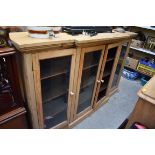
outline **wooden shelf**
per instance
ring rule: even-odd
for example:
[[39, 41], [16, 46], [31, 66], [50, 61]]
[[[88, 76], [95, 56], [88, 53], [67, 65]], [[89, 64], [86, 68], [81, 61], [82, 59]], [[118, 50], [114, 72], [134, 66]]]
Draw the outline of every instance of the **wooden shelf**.
[[61, 74], [65, 74], [69, 73], [70, 69], [71, 57], [69, 56], [66, 57], [54, 58], [43, 60], [40, 61], [40, 69], [41, 79], [45, 79], [61, 75]]
[[92, 94], [90, 93], [93, 88], [93, 86], [88, 86], [90, 87], [86, 87], [84, 90], [83, 89], [81, 93], [80, 91], [78, 106], [77, 113], [79, 113], [90, 106], [91, 106], [91, 102]]
[[110, 61], [106, 61], [105, 67], [107, 68], [111, 68], [110, 64], [111, 65], [113, 65], [114, 60], [114, 58], [112, 62], [112, 60]]
[[107, 88], [108, 84], [104, 84], [104, 85], [100, 87], [100, 91], [98, 92], [101, 92]]
[[98, 62], [97, 64], [93, 64], [89, 66], [83, 68], [83, 70], [92, 69], [90, 68], [97, 67], [98, 66]]
[[104, 78], [110, 75], [111, 74], [111, 70], [106, 70], [105, 72], [104, 70], [103, 78]]
[[67, 103], [65, 101], [65, 97], [61, 96], [63, 97], [53, 100], [52, 100], [45, 104], [43, 104], [44, 115], [45, 119], [50, 119], [50, 117], [53, 117], [59, 113], [67, 109]]
[[154, 55], [155, 57], [155, 52], [153, 52], [149, 50], [142, 48], [130, 47], [130, 49], [132, 49], [143, 52], [144, 53], [151, 54], [149, 55]]
[[80, 89], [83, 89], [93, 84], [94, 84], [95, 80], [95, 77], [90, 78], [88, 79], [86, 84], [82, 85]]
[[90, 90], [93, 89], [93, 86], [90, 86], [88, 87], [83, 90], [81, 91], [83, 92], [80, 92], [79, 100], [79, 104], [81, 104], [85, 102], [87, 99], [88, 101], [90, 97], [91, 98]]
[[48, 102], [51, 100], [56, 98], [65, 94], [67, 94], [69, 88], [67, 87], [69, 87], [68, 80], [69, 77], [63, 76], [65, 77], [61, 76], [56, 77], [58, 78], [50, 79], [43, 80], [41, 81], [42, 95], [42, 99], [43, 103]]
[[65, 122], [67, 119], [67, 113], [64, 109], [64, 111], [62, 111], [59, 113], [58, 113], [53, 117], [49, 117], [48, 119], [44, 119], [44, 128], [47, 128], [48, 129], [53, 127], [60, 123]]
[[92, 101], [90, 100], [91, 99], [87, 100], [78, 106], [77, 114], [78, 113], [80, 113], [81, 112], [90, 106], [90, 104], [88, 104]]
[[108, 67], [106, 63], [105, 69], [103, 73], [102, 79], [103, 78], [105, 78], [111, 74], [113, 64], [109, 64]]
[[[43, 104], [45, 104], [50, 101], [55, 99], [68, 93], [68, 91], [66, 92], [61, 92], [58, 94], [54, 96], [49, 97], [46, 99], [43, 98]], [[50, 96], [49, 94], [48, 96]]]
[[68, 89], [64, 90], [64, 88], [62, 87], [58, 87], [60, 88], [54, 89], [51, 88], [47, 91], [43, 91], [42, 97], [43, 103], [49, 102], [49, 101], [61, 96], [68, 93]]
[[97, 73], [95, 73], [97, 69], [95, 68], [90, 69], [92, 70], [84, 70], [82, 74], [81, 84], [80, 88], [81, 87], [82, 90], [84, 88], [95, 83], [96, 75], [95, 74]]
[[84, 59], [83, 68], [94, 65], [98, 65], [99, 61], [98, 60], [100, 59], [101, 49], [100, 52], [96, 51], [92, 52], [89, 52], [85, 54]]
[[112, 58], [109, 58], [105, 61], [108, 62], [114, 60], [113, 56]]
[[41, 80], [45, 80], [46, 79], [51, 78], [65, 74], [69, 73], [69, 71], [63, 71], [58, 73], [57, 73], [53, 75], [49, 75], [42, 77], [41, 76]]

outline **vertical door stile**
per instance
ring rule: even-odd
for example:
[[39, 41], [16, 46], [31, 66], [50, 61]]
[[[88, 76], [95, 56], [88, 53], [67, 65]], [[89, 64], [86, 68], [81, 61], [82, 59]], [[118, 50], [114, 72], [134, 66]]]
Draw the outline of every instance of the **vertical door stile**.
[[42, 99], [41, 92], [41, 88], [40, 81], [41, 83], [40, 74], [40, 66], [39, 62], [38, 53], [34, 53], [36, 54], [32, 54], [33, 63], [33, 67], [34, 81], [35, 90], [36, 100], [37, 107], [38, 119], [40, 128], [44, 128], [43, 114]]
[[72, 60], [71, 61], [70, 76], [69, 86], [68, 101], [68, 107], [67, 114], [68, 122], [69, 124], [72, 119], [73, 108], [75, 93], [76, 93], [74, 87], [75, 87], [74, 82], [75, 74], [76, 60], [76, 50], [73, 50]]
[[72, 96], [71, 105], [70, 116], [69, 123], [73, 122], [76, 116], [76, 100], [77, 96], [78, 92], [77, 94], [78, 91], [77, 86], [78, 88], [78, 84], [79, 80], [78, 82], [79, 69], [81, 54], [81, 48], [77, 48], [75, 54], [76, 52], [75, 57], [75, 62], [74, 71], [73, 86], [73, 93], [74, 93], [76, 94]]
[[78, 101], [80, 89], [81, 80], [82, 72], [84, 57], [84, 49], [79, 48], [78, 50], [79, 60], [78, 70], [77, 73], [78, 73], [77, 76], [77, 82], [76, 93], [74, 111], [74, 121], [77, 117], [77, 114], [76, 114], [78, 106]]

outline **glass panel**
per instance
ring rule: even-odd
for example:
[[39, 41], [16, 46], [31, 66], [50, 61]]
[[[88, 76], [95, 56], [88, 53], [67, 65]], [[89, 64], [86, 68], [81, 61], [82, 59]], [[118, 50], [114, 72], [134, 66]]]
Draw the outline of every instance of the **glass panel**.
[[118, 82], [118, 79], [121, 68], [121, 66], [123, 62], [127, 48], [127, 45], [123, 45], [121, 51], [120, 55], [116, 69], [114, 76], [113, 82], [112, 83], [112, 87], [116, 86]]
[[110, 76], [109, 74], [108, 77], [107, 75], [104, 79], [104, 81], [105, 82], [101, 83], [99, 92], [98, 101], [105, 96], [106, 91], [108, 84]]
[[67, 108], [68, 98], [69, 82], [70, 72], [71, 60], [71, 56], [66, 56], [64, 57], [54, 58], [40, 61], [41, 81], [42, 101], [43, 107], [44, 123], [44, 127], [46, 128], [50, 128], [55, 126], [67, 120]]
[[84, 62], [83, 67], [82, 76], [80, 90], [78, 105], [77, 112], [78, 113], [82, 112], [84, 110], [90, 106], [91, 106], [91, 102], [93, 93], [94, 86], [97, 72], [100, 59], [102, 49], [98, 51], [90, 52], [85, 54], [84, 58]]
[[98, 101], [104, 97], [105, 97], [108, 85], [110, 78], [111, 73], [113, 66], [114, 61], [116, 56], [117, 48], [119, 47], [115, 47], [110, 49], [109, 48], [107, 58], [104, 70], [102, 77], [102, 80], [105, 81], [101, 83], [100, 87], [97, 101]]
[[49, 77], [54, 76], [61, 74], [65, 74], [65, 73], [69, 72], [70, 61], [70, 57], [62, 57], [58, 58], [53, 58], [51, 62], [51, 59], [46, 59], [48, 60], [41, 61], [41, 67], [40, 65], [41, 73], [41, 79], [44, 79]]

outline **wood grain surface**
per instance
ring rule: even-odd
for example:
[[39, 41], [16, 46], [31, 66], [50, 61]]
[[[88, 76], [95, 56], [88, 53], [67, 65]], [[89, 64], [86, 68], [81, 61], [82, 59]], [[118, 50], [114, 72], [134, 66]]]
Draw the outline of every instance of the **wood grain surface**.
[[64, 47], [68, 45], [71, 46], [81, 46], [85, 44], [87, 45], [88, 44], [93, 43], [93, 44], [97, 42], [97, 44], [102, 43], [100, 44], [106, 43], [110, 43], [119, 41], [123, 39], [125, 39], [134, 38], [136, 35], [136, 33], [129, 32], [123, 33], [100, 33], [97, 35], [92, 37], [88, 36], [81, 35], [73, 36], [66, 33], [63, 33], [57, 34], [55, 38], [41, 39], [37, 38], [33, 38], [29, 37], [28, 32], [15, 32], [9, 34], [11, 40], [15, 47], [22, 52], [26, 52], [28, 51], [41, 49], [50, 47]]

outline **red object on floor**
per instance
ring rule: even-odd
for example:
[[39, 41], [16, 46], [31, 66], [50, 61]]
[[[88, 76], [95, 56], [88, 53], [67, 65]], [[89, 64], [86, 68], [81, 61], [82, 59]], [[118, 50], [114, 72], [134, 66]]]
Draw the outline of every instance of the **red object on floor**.
[[130, 128], [133, 129], [148, 129], [146, 126], [138, 122], [134, 122]]

